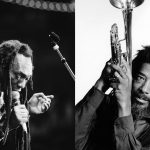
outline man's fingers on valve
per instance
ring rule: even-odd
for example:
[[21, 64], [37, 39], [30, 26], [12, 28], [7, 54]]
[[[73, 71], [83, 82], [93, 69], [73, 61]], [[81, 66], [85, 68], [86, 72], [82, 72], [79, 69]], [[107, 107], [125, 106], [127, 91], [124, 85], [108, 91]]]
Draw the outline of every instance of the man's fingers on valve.
[[125, 73], [129, 73], [128, 72], [130, 73], [131, 72], [131, 68], [128, 62], [123, 58], [122, 57], [122, 62], [121, 67]]
[[120, 82], [121, 78], [120, 74], [116, 71], [115, 70], [114, 75]]
[[125, 65], [121, 65], [121, 67], [124, 73], [127, 73], [127, 67]]
[[115, 71], [116, 72], [118, 72], [122, 78], [126, 78], [126, 74], [123, 72], [122, 68], [118, 65], [113, 64], [111, 65], [112, 67]]

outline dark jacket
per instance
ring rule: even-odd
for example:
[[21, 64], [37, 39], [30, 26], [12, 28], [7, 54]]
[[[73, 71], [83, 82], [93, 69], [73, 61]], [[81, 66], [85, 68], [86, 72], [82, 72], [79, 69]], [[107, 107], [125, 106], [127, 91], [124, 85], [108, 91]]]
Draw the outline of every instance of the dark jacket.
[[[7, 128], [6, 125], [7, 121], [6, 116], [6, 109], [5, 104], [1, 105], [0, 106], [0, 150], [30, 150], [30, 133], [28, 132], [27, 134], [23, 131], [22, 126], [18, 124], [14, 124], [15, 120], [14, 122], [14, 116], [13, 118], [11, 114], [9, 120], [9, 124]], [[8, 132], [5, 131], [8, 130]], [[12, 115], [12, 110], [11, 113]], [[28, 128], [28, 123], [27, 126]]]
[[97, 89], [93, 87], [83, 99], [83, 100], [76, 105], [75, 120], [75, 146], [76, 150], [150, 150], [150, 120], [149, 118], [145, 118], [141, 120], [135, 121], [133, 121], [132, 115], [118, 118], [118, 110], [117, 103], [114, 96], [110, 95], [106, 95]]

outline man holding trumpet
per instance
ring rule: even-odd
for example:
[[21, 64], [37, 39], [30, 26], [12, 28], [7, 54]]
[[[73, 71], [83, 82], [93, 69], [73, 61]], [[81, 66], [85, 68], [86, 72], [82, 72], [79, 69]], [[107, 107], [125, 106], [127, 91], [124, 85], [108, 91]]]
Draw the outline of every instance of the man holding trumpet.
[[[112, 61], [107, 62], [104, 68], [100, 77], [92, 88], [83, 99], [83, 100], [78, 103], [76, 107], [75, 118], [75, 136], [76, 150], [115, 150], [150, 150], [150, 46], [146, 46], [142, 48], [144, 49], [138, 51], [137, 55], [132, 62], [132, 72], [130, 67], [123, 57], [121, 59], [121, 64], [117, 63], [112, 63]], [[105, 93], [110, 86], [114, 89], [109, 95], [105, 94]]]

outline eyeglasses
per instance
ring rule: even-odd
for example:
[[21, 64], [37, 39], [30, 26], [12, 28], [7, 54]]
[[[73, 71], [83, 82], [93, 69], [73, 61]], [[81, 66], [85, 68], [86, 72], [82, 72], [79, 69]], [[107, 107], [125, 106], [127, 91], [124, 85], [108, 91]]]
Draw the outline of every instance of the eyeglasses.
[[26, 80], [26, 81], [30, 80], [31, 76], [28, 76], [21, 72], [11, 72], [12, 76], [12, 78], [17, 80], [20, 81]]

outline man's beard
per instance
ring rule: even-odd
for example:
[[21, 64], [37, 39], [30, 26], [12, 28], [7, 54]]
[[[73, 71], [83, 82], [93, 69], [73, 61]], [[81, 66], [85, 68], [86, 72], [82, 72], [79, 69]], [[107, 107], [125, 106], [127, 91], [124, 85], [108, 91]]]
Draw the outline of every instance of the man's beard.
[[[145, 117], [150, 117], [150, 99], [148, 98], [143, 94], [142, 95], [139, 91], [133, 94], [135, 96], [132, 96], [132, 109], [131, 107], [132, 113], [134, 120], [139, 120]], [[140, 100], [141, 99], [148, 101], [148, 106], [144, 107], [143, 106], [140, 102], [136, 100], [137, 96]]]
[[141, 107], [141, 104], [135, 103], [133, 104], [132, 105], [132, 113], [134, 120], [139, 120], [145, 117], [149, 117], [148, 116], [150, 117], [150, 104], [148, 104], [148, 106], [144, 108]]

